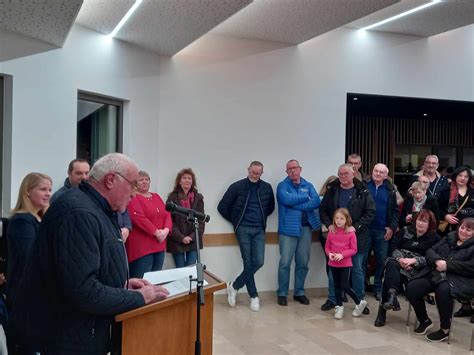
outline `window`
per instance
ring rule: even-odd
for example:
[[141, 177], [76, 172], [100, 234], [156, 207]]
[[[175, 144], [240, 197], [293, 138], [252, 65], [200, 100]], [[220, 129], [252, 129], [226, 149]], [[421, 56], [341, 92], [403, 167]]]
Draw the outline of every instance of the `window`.
[[123, 112], [123, 101], [103, 96], [79, 91], [78, 94], [77, 119], [77, 158], [87, 159], [92, 165], [103, 155], [114, 152], [122, 152]]

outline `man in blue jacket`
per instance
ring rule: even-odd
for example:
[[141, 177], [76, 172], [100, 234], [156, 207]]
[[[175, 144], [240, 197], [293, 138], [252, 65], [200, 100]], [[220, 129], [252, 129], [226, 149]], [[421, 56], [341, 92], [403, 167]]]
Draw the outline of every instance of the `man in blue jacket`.
[[238, 290], [246, 285], [250, 300], [250, 309], [253, 311], [259, 311], [260, 307], [258, 294], [255, 283], [254, 274], [264, 265], [265, 237], [266, 219], [274, 211], [274, 197], [271, 185], [260, 179], [263, 172], [263, 164], [258, 161], [253, 161], [248, 168], [248, 177], [232, 184], [225, 193], [218, 206], [218, 211], [224, 218], [233, 224], [235, 232], [240, 248], [244, 266], [243, 270], [234, 282], [229, 282], [227, 286], [228, 298], [229, 307], [234, 307]]
[[302, 168], [297, 160], [292, 159], [287, 162], [286, 167], [287, 178], [280, 182], [277, 188], [277, 199], [279, 206], [279, 224], [278, 229], [279, 239], [280, 259], [278, 273], [278, 304], [282, 306], [287, 306], [287, 297], [288, 293], [291, 264], [294, 256], [295, 260], [295, 274], [294, 299], [304, 305], [309, 305], [309, 301], [305, 294], [304, 285], [308, 270], [312, 237], [312, 231], [320, 228], [320, 224], [319, 217], [315, 210], [320, 206], [320, 199], [313, 185], [301, 177]]

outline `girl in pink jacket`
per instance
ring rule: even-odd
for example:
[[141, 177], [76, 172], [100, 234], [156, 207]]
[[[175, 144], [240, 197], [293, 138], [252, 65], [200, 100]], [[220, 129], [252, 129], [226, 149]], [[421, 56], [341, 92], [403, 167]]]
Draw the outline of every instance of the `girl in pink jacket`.
[[335, 212], [333, 218], [333, 224], [329, 231], [325, 247], [325, 251], [329, 258], [328, 263], [334, 282], [336, 303], [334, 319], [342, 319], [344, 314], [344, 307], [342, 303], [342, 291], [346, 292], [354, 301], [356, 306], [352, 313], [353, 317], [360, 317], [367, 304], [366, 300], [359, 300], [349, 283], [349, 276], [352, 265], [352, 261], [351, 257], [357, 253], [357, 241], [354, 227], [352, 227], [352, 220], [348, 210], [345, 208], [338, 208]]

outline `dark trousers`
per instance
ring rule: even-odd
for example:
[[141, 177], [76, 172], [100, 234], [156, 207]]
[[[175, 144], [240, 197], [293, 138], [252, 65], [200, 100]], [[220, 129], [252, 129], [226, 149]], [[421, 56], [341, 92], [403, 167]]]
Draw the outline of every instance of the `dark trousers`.
[[382, 289], [382, 303], [387, 301], [388, 297], [388, 289], [396, 289], [397, 293], [401, 291], [402, 287], [408, 280], [406, 276], [400, 273], [401, 268], [399, 262], [393, 259], [388, 259], [385, 266], [383, 286]]
[[435, 292], [436, 305], [440, 316], [441, 329], [450, 329], [451, 321], [451, 317], [453, 310], [454, 300], [451, 296], [449, 283], [445, 280], [435, 284], [431, 279], [431, 274], [426, 277], [412, 280], [407, 283], [406, 296], [413, 307], [417, 317], [418, 321], [423, 322], [429, 319], [427, 314], [425, 302], [423, 298], [431, 292]]
[[350, 268], [348, 267], [330, 267], [334, 282], [335, 295], [336, 301], [336, 305], [342, 306], [342, 291], [346, 292], [354, 301], [358, 305], [360, 302], [360, 300], [350, 286], [349, 280]]

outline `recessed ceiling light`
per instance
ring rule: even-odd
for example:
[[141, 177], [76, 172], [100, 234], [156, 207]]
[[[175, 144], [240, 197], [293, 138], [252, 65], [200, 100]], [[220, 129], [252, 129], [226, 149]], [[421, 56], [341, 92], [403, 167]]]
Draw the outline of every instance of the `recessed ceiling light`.
[[425, 113], [424, 112], [423, 116], [427, 116], [429, 114]]
[[353, 100], [356, 101], [359, 99], [356, 97], [354, 97]]
[[367, 26], [361, 29], [362, 31], [369, 30], [384, 24], [390, 22], [419, 11], [434, 5], [441, 2], [441, 0], [432, 0], [432, 1], [426, 4], [417, 7], [402, 13], [389, 18], [376, 23], [369, 26]]
[[112, 37], [116, 37], [115, 36], [122, 27], [142, 3], [142, 0], [136, 0], [132, 7], [131, 7], [125, 15], [120, 21], [110, 34], [108, 36], [112, 38]]

